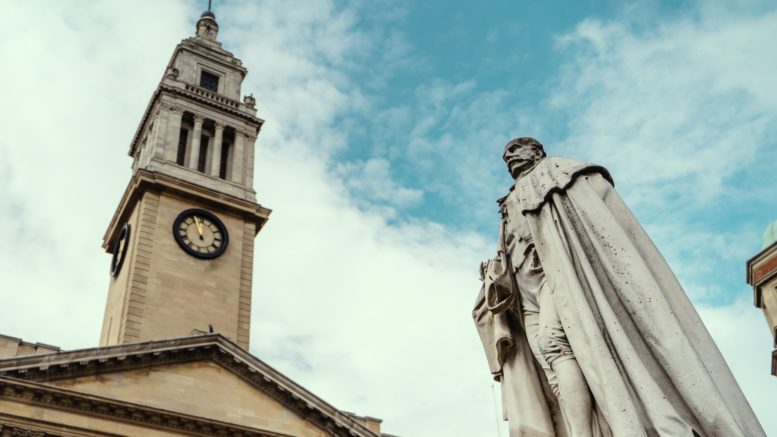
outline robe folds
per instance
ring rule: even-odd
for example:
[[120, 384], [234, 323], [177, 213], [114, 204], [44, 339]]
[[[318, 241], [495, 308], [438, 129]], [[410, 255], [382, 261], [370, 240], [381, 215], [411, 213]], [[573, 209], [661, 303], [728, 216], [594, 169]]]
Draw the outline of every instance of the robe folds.
[[[622, 437], [658, 436], [751, 437], [766, 436], [708, 331], [663, 257], [613, 187], [611, 176], [604, 168], [564, 158], [546, 157], [519, 180], [504, 202], [507, 214], [524, 214], [566, 335], [594, 398], [595, 435]], [[488, 295], [503, 295], [510, 286], [503, 277], [504, 266], [490, 265], [485, 269], [484, 286], [473, 313], [494, 376], [501, 381], [505, 413], [512, 436], [566, 436], [564, 426], [559, 424], [558, 405], [529, 349], [520, 319], [520, 304], [513, 303], [507, 310], [488, 305]]]

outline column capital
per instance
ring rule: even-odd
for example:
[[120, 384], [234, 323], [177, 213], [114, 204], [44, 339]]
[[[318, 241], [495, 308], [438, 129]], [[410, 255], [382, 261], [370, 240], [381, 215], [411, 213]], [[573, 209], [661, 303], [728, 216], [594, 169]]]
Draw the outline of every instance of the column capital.
[[165, 110], [176, 113], [183, 113], [183, 108], [174, 104], [166, 102], [162, 102], [161, 104], [160, 102], [160, 107]]
[[226, 125], [225, 123], [217, 121], [214, 121], [215, 130], [218, 131], [222, 131], [225, 129]]
[[199, 124], [201, 125], [204, 121], [205, 118], [202, 116], [197, 114], [193, 114], [193, 120], [195, 124]]
[[244, 130], [235, 128], [235, 134], [243, 137], [248, 141], [255, 141], [257, 138], [257, 134], [254, 132]]

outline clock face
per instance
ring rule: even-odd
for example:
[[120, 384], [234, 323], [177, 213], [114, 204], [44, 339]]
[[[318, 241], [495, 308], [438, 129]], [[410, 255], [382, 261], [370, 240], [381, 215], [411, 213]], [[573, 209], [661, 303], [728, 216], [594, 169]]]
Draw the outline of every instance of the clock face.
[[210, 212], [200, 209], [188, 209], [179, 214], [173, 225], [173, 236], [183, 250], [195, 257], [205, 259], [215, 258], [224, 253], [228, 244], [228, 235], [227, 230], [223, 222]]
[[121, 230], [112, 251], [113, 252], [111, 264], [111, 271], [110, 269], [111, 276], [116, 277], [119, 273], [122, 266], [128, 250], [130, 233], [131, 228], [130, 224], [125, 224]]

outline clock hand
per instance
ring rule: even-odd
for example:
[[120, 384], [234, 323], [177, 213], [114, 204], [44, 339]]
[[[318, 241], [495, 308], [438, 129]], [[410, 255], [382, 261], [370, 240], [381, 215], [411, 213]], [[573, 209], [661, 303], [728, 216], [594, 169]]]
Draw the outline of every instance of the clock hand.
[[197, 228], [200, 239], [203, 239], [203, 229], [202, 224], [198, 217], [195, 215], [194, 217], [196, 226]]

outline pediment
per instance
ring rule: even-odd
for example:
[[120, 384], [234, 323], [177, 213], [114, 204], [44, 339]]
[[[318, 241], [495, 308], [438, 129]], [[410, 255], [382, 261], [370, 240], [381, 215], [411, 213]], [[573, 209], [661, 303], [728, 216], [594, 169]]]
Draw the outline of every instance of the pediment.
[[23, 379], [70, 391], [147, 406], [153, 408], [232, 423], [245, 427], [296, 436], [322, 436], [333, 435], [374, 437], [378, 435], [368, 429], [356, 418], [333, 407], [218, 334], [123, 345], [0, 360], [0, 376]]
[[59, 379], [48, 384], [71, 390], [125, 401], [216, 420], [223, 420], [245, 426], [296, 436], [325, 436], [325, 431], [273, 397], [217, 363], [207, 360], [170, 364]]

